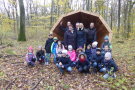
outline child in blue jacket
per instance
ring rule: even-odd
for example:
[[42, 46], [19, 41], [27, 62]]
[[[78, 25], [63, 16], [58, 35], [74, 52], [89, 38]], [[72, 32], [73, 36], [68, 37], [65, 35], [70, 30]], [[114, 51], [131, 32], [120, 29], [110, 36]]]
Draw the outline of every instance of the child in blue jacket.
[[112, 57], [111, 53], [109, 52], [108, 51], [105, 55], [105, 58], [102, 63], [103, 66], [100, 70], [100, 72], [104, 72], [106, 74], [103, 76], [106, 80], [107, 79], [110, 77], [114, 77], [115, 79], [116, 76], [114, 72], [118, 71], [118, 67]]
[[93, 70], [95, 73], [100, 70], [101, 64], [104, 59], [103, 55], [101, 53], [101, 49], [99, 48], [96, 49], [96, 54], [92, 56], [92, 60], [91, 61], [93, 69]]
[[58, 42], [57, 44], [58, 38], [56, 37], [53, 38], [54, 41], [51, 46], [51, 53], [53, 54], [54, 58], [54, 62], [56, 65], [56, 56], [57, 58], [56, 48], [58, 44]]
[[85, 52], [85, 53], [87, 57], [88, 61], [91, 61], [92, 57], [91, 45], [89, 44], [86, 49]]
[[57, 60], [56, 65], [60, 71], [61, 74], [64, 74], [64, 70], [68, 70], [66, 71], [70, 72], [72, 71], [72, 66], [71, 68], [72, 63], [68, 55], [67, 54], [67, 50], [63, 50], [62, 53], [62, 57], [57, 57]]
[[112, 49], [112, 46], [110, 42], [109, 41], [109, 36], [105, 36], [104, 38], [104, 42], [102, 44], [101, 48], [104, 49], [107, 44], [109, 48]]

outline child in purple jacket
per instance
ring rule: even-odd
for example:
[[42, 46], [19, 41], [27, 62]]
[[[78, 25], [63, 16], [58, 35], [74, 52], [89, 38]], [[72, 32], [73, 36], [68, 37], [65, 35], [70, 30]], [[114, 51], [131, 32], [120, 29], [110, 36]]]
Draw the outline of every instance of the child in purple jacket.
[[26, 62], [27, 65], [30, 66], [35, 66], [36, 56], [34, 55], [32, 46], [31, 45], [28, 49], [28, 53], [27, 53], [25, 58]]

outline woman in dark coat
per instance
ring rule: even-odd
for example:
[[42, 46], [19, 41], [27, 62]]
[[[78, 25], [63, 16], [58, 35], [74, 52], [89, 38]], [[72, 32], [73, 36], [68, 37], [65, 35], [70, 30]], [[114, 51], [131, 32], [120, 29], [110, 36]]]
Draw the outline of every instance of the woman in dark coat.
[[78, 31], [77, 29], [77, 48], [82, 47], [83, 48], [86, 42], [86, 33], [85, 32], [83, 23], [80, 23], [80, 27]]
[[86, 32], [86, 40], [87, 38], [86, 42], [86, 46], [94, 42], [94, 40], [95, 42], [97, 37], [96, 36], [97, 31], [96, 33], [96, 28], [94, 27], [94, 23], [90, 23], [90, 27]]
[[65, 32], [64, 37], [65, 47], [67, 48], [68, 45], [72, 45], [74, 50], [76, 50], [76, 33], [73, 29], [72, 25], [70, 25], [69, 28], [69, 30]]

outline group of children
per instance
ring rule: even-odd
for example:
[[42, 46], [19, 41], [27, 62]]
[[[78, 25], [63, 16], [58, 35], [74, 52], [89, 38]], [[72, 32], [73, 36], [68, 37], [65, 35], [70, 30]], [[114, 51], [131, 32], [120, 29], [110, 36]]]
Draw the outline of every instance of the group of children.
[[53, 59], [54, 63], [58, 68], [59, 69], [61, 74], [63, 74], [65, 71], [70, 72], [72, 71], [72, 68], [76, 68], [80, 73], [95, 73], [99, 72], [104, 73], [104, 76], [102, 76], [106, 79], [110, 77], [114, 77], [115, 78], [116, 76], [114, 72], [115, 72], [119, 69], [118, 68], [115, 62], [112, 57], [111, 50], [112, 52], [112, 47], [110, 42], [109, 41], [109, 37], [107, 36], [104, 37], [104, 41], [101, 47], [102, 48], [97, 48], [98, 42], [93, 42], [91, 46], [90, 44], [86, 46], [86, 49], [80, 47], [76, 50], [74, 50], [72, 45], [68, 45], [67, 49], [65, 49], [65, 47], [62, 41], [58, 40], [58, 38], [53, 36], [52, 34], [49, 34], [49, 38], [47, 40], [45, 44], [45, 51], [43, 50], [41, 46], [39, 46], [39, 50], [36, 52], [36, 56], [35, 54], [34, 56], [33, 49], [31, 46], [28, 48], [28, 52], [26, 55], [26, 61], [28, 66], [35, 66], [35, 62], [37, 61], [41, 64], [43, 64], [48, 65], [50, 62], [50, 58], [53, 54]]

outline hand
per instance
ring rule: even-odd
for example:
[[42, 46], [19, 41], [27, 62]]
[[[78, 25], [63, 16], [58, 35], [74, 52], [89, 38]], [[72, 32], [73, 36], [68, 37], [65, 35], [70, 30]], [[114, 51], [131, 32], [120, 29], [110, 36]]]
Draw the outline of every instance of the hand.
[[64, 23], [61, 21], [60, 24], [61, 25]]
[[64, 68], [63, 64], [62, 67], [63, 68]]
[[60, 61], [59, 65], [62, 66], [62, 63]]

